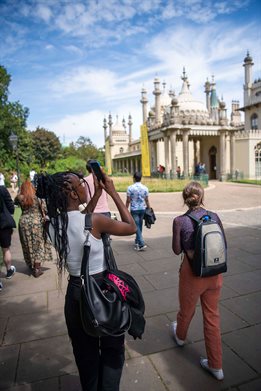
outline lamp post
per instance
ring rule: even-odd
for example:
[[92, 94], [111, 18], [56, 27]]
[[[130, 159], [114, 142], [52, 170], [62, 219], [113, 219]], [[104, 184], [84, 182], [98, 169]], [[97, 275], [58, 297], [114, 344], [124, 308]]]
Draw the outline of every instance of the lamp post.
[[18, 148], [18, 136], [12, 132], [11, 131], [11, 135], [9, 137], [9, 141], [11, 145], [13, 150], [16, 154], [16, 167], [18, 179], [18, 191], [20, 188], [20, 173], [19, 169]]

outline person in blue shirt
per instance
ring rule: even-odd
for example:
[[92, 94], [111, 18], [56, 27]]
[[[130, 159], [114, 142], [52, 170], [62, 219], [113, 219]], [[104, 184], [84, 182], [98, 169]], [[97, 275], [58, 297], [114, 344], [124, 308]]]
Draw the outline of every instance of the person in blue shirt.
[[142, 234], [143, 221], [144, 215], [146, 208], [150, 208], [149, 200], [148, 195], [149, 197], [149, 191], [147, 187], [141, 183], [142, 174], [139, 172], [135, 172], [133, 176], [134, 184], [128, 187], [127, 192], [126, 207], [130, 209], [131, 214], [136, 224], [137, 230], [136, 232], [135, 245], [134, 249], [137, 251], [141, 251], [146, 250], [147, 246], [144, 241]]

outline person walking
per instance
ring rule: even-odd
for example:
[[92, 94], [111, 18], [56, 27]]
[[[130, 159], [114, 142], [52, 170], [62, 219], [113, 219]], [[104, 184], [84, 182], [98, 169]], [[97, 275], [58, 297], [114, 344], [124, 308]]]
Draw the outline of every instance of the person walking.
[[18, 179], [17, 173], [15, 171], [13, 172], [12, 173], [10, 179], [10, 180], [12, 191], [14, 194], [16, 191]]
[[[111, 217], [110, 208], [109, 210], [108, 201], [108, 197], [106, 191], [102, 188], [101, 194], [98, 200], [95, 208], [93, 212], [98, 213], [100, 213], [108, 217]], [[94, 179], [92, 172], [92, 169], [89, 163], [91, 159], [89, 159], [86, 164], [86, 168], [89, 174], [88, 176], [84, 177], [84, 180], [86, 181], [87, 187], [86, 185], [87, 204], [90, 202], [93, 197], [95, 192]]]
[[131, 214], [136, 224], [137, 229], [136, 234], [134, 250], [138, 251], [144, 251], [147, 247], [142, 236], [143, 220], [146, 208], [150, 208], [149, 199], [149, 192], [148, 188], [141, 183], [142, 174], [139, 172], [135, 172], [133, 176], [134, 184], [128, 187], [127, 192], [126, 207], [130, 209]]
[[[172, 248], [176, 255], [183, 253], [183, 260], [180, 268], [179, 285], [179, 300], [180, 308], [177, 316], [177, 320], [171, 323], [170, 328], [170, 332], [178, 346], [184, 346], [189, 326], [195, 312], [195, 308], [199, 298], [200, 300], [203, 314], [204, 334], [207, 358], [200, 358], [200, 363], [203, 368], [209, 372], [218, 380], [223, 380], [224, 376], [222, 365], [222, 350], [220, 326], [220, 318], [218, 306], [222, 283], [223, 278], [221, 274], [209, 277], [198, 277], [193, 274], [190, 264], [192, 261], [194, 253], [194, 234], [195, 224], [190, 217], [185, 214], [174, 218], [173, 225]], [[198, 182], [191, 182], [183, 189], [183, 200], [189, 211], [192, 215], [199, 219], [208, 212], [203, 207], [204, 190]], [[224, 232], [222, 224], [217, 214], [212, 212], [213, 218], [220, 226], [224, 234]]]
[[[10, 226], [0, 229], [0, 245], [2, 250], [3, 258], [4, 263], [6, 268], [6, 279], [11, 279], [15, 273], [16, 269], [14, 265], [12, 265], [12, 257], [10, 248], [11, 244], [11, 240], [13, 231], [13, 227]], [[9, 192], [4, 185], [0, 185], [0, 212], [3, 212], [5, 204], [5, 207], [12, 216], [14, 213], [14, 205], [13, 201]], [[1, 218], [0, 225], [5, 222], [1, 219], [5, 218], [3, 213], [1, 213]]]
[[[81, 280], [80, 276], [84, 242], [86, 238], [85, 227], [85, 215], [80, 212], [81, 206], [87, 202], [86, 182], [81, 175], [73, 172], [60, 172], [52, 175], [40, 175], [37, 179], [37, 196], [46, 199], [47, 210], [50, 220], [48, 232], [57, 251], [58, 259], [58, 268], [60, 275], [65, 268], [69, 271], [69, 279], [65, 301], [65, 318], [69, 336], [70, 337], [83, 391], [119, 391], [120, 380], [124, 363], [124, 335], [117, 337], [108, 336], [104, 337], [94, 337], [86, 334], [81, 323], [80, 306]], [[86, 212], [91, 212], [95, 208], [97, 200], [101, 193], [102, 188], [111, 196], [118, 209], [122, 221], [113, 220], [99, 213], [92, 213], [92, 230], [89, 236], [90, 245], [89, 266], [89, 272], [98, 282], [101, 275], [106, 269], [103, 242], [101, 237], [102, 233], [121, 236], [132, 235], [136, 230], [135, 222], [116, 191], [112, 180], [104, 173], [104, 184], [99, 183], [95, 177], [95, 193], [96, 201], [90, 210], [87, 205]]]
[[46, 235], [44, 231], [44, 217], [42, 211], [43, 206], [42, 203], [44, 202], [38, 199], [35, 194], [36, 191], [32, 183], [28, 179], [22, 183], [20, 192], [15, 199], [15, 203], [21, 207], [22, 211], [19, 221], [18, 227], [20, 240], [22, 248], [24, 259], [31, 271], [33, 276], [36, 278], [40, 277], [43, 273], [41, 266], [43, 262], [52, 260], [52, 255], [51, 244], [46, 239]]

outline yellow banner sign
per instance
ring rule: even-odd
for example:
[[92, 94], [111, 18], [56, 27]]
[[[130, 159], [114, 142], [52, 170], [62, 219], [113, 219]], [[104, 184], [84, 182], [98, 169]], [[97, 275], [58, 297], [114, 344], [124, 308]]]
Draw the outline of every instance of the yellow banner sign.
[[151, 176], [150, 165], [150, 155], [148, 137], [148, 131], [146, 123], [140, 126], [141, 132], [141, 145], [142, 165], [142, 175], [150, 177]]
[[110, 148], [109, 139], [108, 137], [105, 143], [105, 164], [107, 171], [107, 175], [112, 175], [112, 170], [111, 157]]

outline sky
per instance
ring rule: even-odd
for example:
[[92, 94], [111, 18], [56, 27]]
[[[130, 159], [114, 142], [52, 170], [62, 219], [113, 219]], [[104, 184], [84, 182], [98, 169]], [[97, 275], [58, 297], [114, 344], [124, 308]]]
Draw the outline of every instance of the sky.
[[155, 77], [166, 83], [166, 90], [174, 89], [177, 96], [180, 92], [182, 83], [181, 77], [184, 66], [190, 83], [190, 88], [195, 99], [205, 102], [204, 83], [214, 75], [218, 97], [223, 97], [229, 111], [233, 99], [243, 104], [244, 69], [242, 65], [248, 49], [254, 61], [254, 78], [260, 78], [261, 60], [261, 2], [257, 0], [234, 0], [226, 1], [204, 0], [63, 0], [0, 0], [0, 64], [6, 68], [12, 79], [9, 89], [9, 101], [19, 101], [31, 111], [26, 125], [30, 131], [39, 126], [55, 132], [64, 146], [76, 141], [80, 136], [89, 137], [97, 147], [104, 147], [103, 119], [111, 113], [114, 124], [131, 115], [133, 123], [133, 138], [139, 138], [142, 120], [141, 89], [145, 87], [148, 93], [149, 107], [154, 105], [153, 82]]

